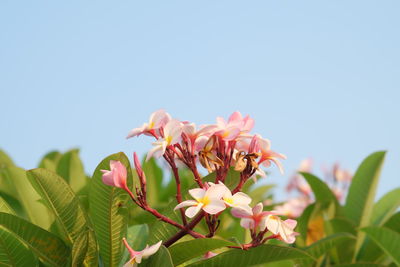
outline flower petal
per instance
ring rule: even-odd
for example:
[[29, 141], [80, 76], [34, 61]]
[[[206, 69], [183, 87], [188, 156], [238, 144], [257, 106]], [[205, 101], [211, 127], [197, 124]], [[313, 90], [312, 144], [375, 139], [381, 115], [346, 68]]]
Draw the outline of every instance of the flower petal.
[[185, 201], [184, 201], [178, 204], [174, 209], [175, 210], [185, 207], [190, 206], [194, 206], [198, 204], [198, 202], [193, 200], [187, 200]]
[[222, 184], [216, 184], [209, 187], [206, 192], [205, 197], [207, 197], [210, 199], [217, 200], [221, 199], [224, 195], [226, 191], [226, 190], [230, 190], [224, 185]]
[[253, 207], [252, 211], [254, 215], [261, 213], [263, 210], [263, 206], [262, 202], [258, 203], [257, 205]]
[[[151, 246], [147, 247], [143, 250], [141, 251], [142, 253], [142, 258], [144, 258], [145, 259], [154, 254], [158, 251], [162, 243], [162, 241], [159, 241], [159, 242]], [[139, 261], [138, 263], [140, 263]]]
[[198, 201], [200, 201], [205, 196], [206, 192], [206, 190], [201, 188], [194, 188], [196, 189], [191, 189], [189, 190], [189, 194], [195, 199]]
[[216, 214], [222, 211], [226, 208], [224, 201], [220, 200], [211, 200], [210, 203], [204, 206], [203, 205], [203, 210], [208, 213], [211, 214]]
[[232, 196], [234, 204], [235, 205], [249, 205], [251, 203], [252, 199], [246, 194], [242, 192], [238, 192]]
[[249, 229], [253, 229], [254, 227], [254, 221], [252, 219], [244, 218], [242, 220], [241, 218], [240, 225], [244, 228]]
[[235, 217], [240, 218], [248, 218], [252, 216], [253, 214], [251, 209], [250, 208], [246, 209], [245, 207], [236, 207], [231, 210], [231, 214]]
[[201, 204], [200, 202], [198, 205], [190, 207], [187, 210], [186, 208], [185, 214], [187, 217], [192, 218], [200, 211], [203, 206], [202, 202]]

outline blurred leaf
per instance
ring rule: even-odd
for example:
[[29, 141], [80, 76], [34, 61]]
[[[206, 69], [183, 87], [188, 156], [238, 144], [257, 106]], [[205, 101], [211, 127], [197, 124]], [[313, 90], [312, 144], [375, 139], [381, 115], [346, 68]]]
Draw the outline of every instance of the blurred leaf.
[[0, 212], [8, 213], [14, 215], [16, 215], [14, 211], [4, 199], [0, 196]]
[[314, 203], [306, 207], [302, 214], [297, 220], [298, 224], [297, 225], [297, 231], [299, 232], [300, 236], [299, 235], [296, 239], [296, 244], [300, 244], [301, 246], [305, 246], [307, 235], [308, 225], [309, 221], [312, 216], [312, 215], [316, 209], [316, 204]]
[[147, 188], [147, 199], [150, 205], [157, 205], [158, 201], [162, 194], [163, 174], [162, 170], [157, 164], [155, 159], [151, 158], [150, 160], [146, 161], [144, 160], [142, 163], [142, 168], [146, 176]]
[[316, 201], [322, 203], [326, 203], [333, 202], [338, 208], [339, 204], [336, 197], [332, 191], [330, 189], [326, 183], [325, 183], [317, 177], [309, 173], [301, 172], [300, 173], [305, 179], [308, 183], [313, 191]]
[[400, 205], [400, 187], [389, 192], [382, 197], [374, 206], [371, 219], [371, 224], [373, 225], [380, 226], [384, 224], [393, 214], [398, 208]]
[[178, 243], [170, 247], [169, 249], [174, 265], [176, 266], [196, 257], [202, 256], [206, 253], [215, 249], [232, 245], [236, 245], [235, 244], [224, 240], [207, 238], [203, 238], [201, 239], [196, 239], [188, 241]]
[[0, 167], [6, 167], [11, 165], [12, 167], [14, 164], [12, 160], [4, 151], [0, 149]]
[[5, 168], [0, 168], [0, 174], [2, 182], [8, 184], [7, 189], [0, 184], [0, 190], [6, 189], [8, 194], [14, 196], [18, 200], [22, 207], [24, 212], [27, 216], [30, 221], [35, 224], [45, 229], [49, 229], [54, 220], [54, 218], [49, 212], [48, 208], [44, 204], [40, 202], [41, 198], [40, 196], [34, 189], [27, 178], [25, 170], [14, 166], [10, 166]]
[[262, 245], [248, 250], [232, 249], [226, 252], [217, 255], [209, 259], [199, 261], [189, 265], [187, 265], [191, 267], [206, 266], [204, 267], [210, 266], [227, 267], [238, 266], [242, 267], [251, 266], [258, 264], [280, 261], [284, 260], [303, 259], [308, 259], [313, 258], [303, 251], [298, 249], [288, 247], [284, 247], [272, 245]]
[[385, 251], [387, 255], [391, 257], [394, 262], [398, 265], [400, 265], [400, 255], [399, 251], [400, 247], [400, 234], [390, 229], [382, 227], [377, 227], [367, 227], [360, 230], [364, 231], [383, 251]]
[[128, 218], [126, 217], [127, 212], [126, 208], [130, 199], [128, 194], [123, 190], [119, 188], [106, 185], [102, 182], [102, 174], [100, 170], [110, 170], [110, 160], [118, 160], [127, 168], [128, 178], [128, 186], [132, 184], [132, 172], [130, 166], [129, 160], [124, 153], [120, 152], [120, 153], [113, 154], [102, 160], [94, 172], [89, 193], [89, 204], [90, 216], [93, 222], [99, 246], [99, 249], [102, 260], [104, 266], [117, 266], [121, 260], [123, 248], [122, 238], [126, 236]]
[[62, 154], [58, 151], [51, 151], [44, 156], [38, 165], [38, 168], [43, 168], [56, 172], [58, 162], [62, 156]]
[[[350, 234], [354, 237], [355, 237], [357, 233], [353, 226], [351, 221], [349, 219], [340, 217], [341, 218], [335, 218], [328, 221], [332, 234], [341, 233], [346, 233]], [[339, 262], [350, 262], [354, 253], [355, 239], [349, 239], [347, 240], [342, 242], [342, 246], [336, 247], [337, 255]]]
[[251, 198], [252, 199], [252, 203], [256, 204], [265, 200], [266, 195], [271, 191], [271, 189], [275, 187], [275, 185], [270, 185], [270, 184], [268, 185], [263, 185], [254, 187], [248, 194]]
[[374, 263], [351, 263], [347, 264], [343, 264], [337, 265], [332, 265], [335, 267], [383, 267], [383, 265]]
[[57, 174], [64, 178], [70, 186], [75, 193], [80, 192], [84, 188], [88, 181], [88, 180], [84, 171], [83, 165], [79, 157], [79, 149], [73, 149], [63, 154], [59, 161], [57, 165]]
[[0, 227], [0, 265], [20, 267], [18, 266], [38, 266], [37, 260], [31, 250], [30, 250], [13, 234], [2, 227]]
[[[347, 217], [353, 221], [356, 227], [364, 227], [368, 225], [371, 219], [372, 210], [377, 186], [378, 184], [380, 173], [385, 156], [385, 152], [375, 152], [366, 158], [361, 164], [357, 170], [352, 180], [346, 200], [346, 204], [344, 210]], [[358, 232], [354, 256], [353, 259], [355, 259], [365, 238], [365, 234], [362, 232]]]
[[391, 218], [390, 217], [384, 225], [384, 227], [385, 227], [400, 233], [400, 212], [396, 212]]
[[168, 249], [163, 246], [161, 246], [157, 253], [145, 260], [144, 259], [140, 265], [140, 267], [172, 267], [174, 266], [172, 262], [171, 256], [169, 253]]
[[53, 234], [29, 222], [10, 214], [0, 212], [0, 226], [3, 227], [15, 235], [21, 240], [25, 242], [32, 250], [35, 254], [42, 258], [42, 260], [52, 265], [59, 266], [64, 266], [68, 259], [70, 252], [68, 248], [63, 241]]

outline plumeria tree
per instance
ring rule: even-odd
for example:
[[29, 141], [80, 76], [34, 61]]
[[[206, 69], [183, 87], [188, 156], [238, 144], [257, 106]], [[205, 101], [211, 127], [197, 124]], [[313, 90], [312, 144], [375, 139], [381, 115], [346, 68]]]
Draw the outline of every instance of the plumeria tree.
[[271, 142], [260, 135], [251, 133], [255, 122], [252, 118], [235, 111], [227, 120], [218, 117], [215, 123], [197, 126], [193, 123], [172, 118], [167, 112], [160, 110], [151, 114], [148, 122], [130, 131], [127, 138], [142, 137], [152, 140], [152, 146], [142, 162], [134, 151], [132, 159], [121, 152], [110, 155], [101, 161], [91, 176], [86, 174], [77, 149], [65, 152], [53, 151], [44, 156], [36, 169], [24, 170], [18, 166], [0, 149], [0, 265], [11, 266], [200, 266], [279, 266], [400, 266], [400, 237], [399, 188], [393, 189], [376, 202], [375, 195], [386, 152], [376, 152], [367, 157], [352, 176], [335, 164], [324, 180], [312, 174], [310, 161], [304, 162], [299, 170], [288, 182], [288, 190], [297, 191], [296, 201], [288, 200], [278, 205], [272, 203], [271, 178], [259, 183], [274, 168], [283, 172], [281, 161], [286, 156], [271, 150]]

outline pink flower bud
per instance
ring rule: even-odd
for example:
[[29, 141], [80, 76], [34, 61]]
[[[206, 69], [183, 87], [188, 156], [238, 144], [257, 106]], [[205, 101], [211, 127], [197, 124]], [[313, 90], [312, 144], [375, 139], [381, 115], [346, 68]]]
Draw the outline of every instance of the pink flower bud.
[[110, 160], [110, 170], [101, 170], [102, 174], [103, 172], [102, 180], [104, 184], [121, 188], [125, 190], [127, 190], [127, 181], [126, 183], [127, 177], [127, 171], [125, 166], [119, 161]]

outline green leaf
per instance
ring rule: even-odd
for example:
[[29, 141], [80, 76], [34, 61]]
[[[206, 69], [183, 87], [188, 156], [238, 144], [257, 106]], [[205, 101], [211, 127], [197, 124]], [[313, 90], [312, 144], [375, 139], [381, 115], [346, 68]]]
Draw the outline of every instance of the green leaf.
[[[375, 152], [369, 156], [361, 163], [352, 180], [346, 200], [346, 204], [344, 208], [344, 211], [347, 217], [352, 220], [356, 227], [364, 227], [368, 225], [371, 219], [372, 210], [377, 186], [378, 184], [380, 173], [385, 156], [385, 152]], [[365, 234], [362, 232], [358, 232], [355, 250], [353, 258], [354, 260], [356, 258], [358, 253], [365, 238]]]
[[317, 177], [309, 173], [301, 172], [300, 173], [305, 179], [308, 183], [313, 191], [316, 201], [322, 203], [327, 203], [331, 202], [335, 203], [336, 206], [339, 206], [336, 196], [334, 194], [327, 185], [326, 183], [325, 183]]
[[201, 239], [196, 239], [188, 241], [178, 243], [170, 247], [169, 249], [174, 265], [179, 265], [193, 258], [201, 256], [208, 252], [218, 248], [232, 245], [236, 245], [232, 243], [224, 240], [217, 239], [203, 238]]
[[0, 265], [20, 267], [18, 266], [38, 266], [37, 260], [31, 250], [30, 250], [13, 234], [2, 227], [0, 227]]
[[194, 267], [202, 266], [206, 267], [211, 266], [225, 267], [240, 266], [242, 267], [265, 263], [274, 262], [285, 260], [306, 259], [313, 258], [305, 252], [301, 250], [293, 248], [271, 245], [263, 245], [258, 247], [247, 250], [236, 249], [232, 249], [226, 252], [217, 255], [209, 259], [200, 261], [187, 266]]
[[90, 216], [93, 222], [99, 246], [99, 249], [102, 260], [104, 266], [117, 266], [121, 260], [123, 248], [122, 238], [125, 237], [127, 229], [127, 223], [126, 208], [130, 199], [128, 194], [123, 190], [119, 188], [106, 185], [102, 182], [102, 173], [100, 170], [110, 170], [110, 160], [118, 160], [127, 168], [128, 178], [128, 186], [131, 184], [132, 176], [129, 160], [124, 153], [120, 152], [109, 156], [106, 158], [99, 164], [94, 172], [89, 193], [89, 204]]
[[147, 259], [142, 261], [142, 263], [138, 266], [143, 267], [151, 267], [155, 266], [160, 267], [172, 267], [174, 266], [172, 262], [171, 256], [168, 250], [168, 249], [163, 246], [161, 246], [157, 253]]
[[383, 267], [383, 265], [374, 263], [354, 263], [352, 264], [348, 264], [332, 265], [335, 267]]
[[355, 239], [356, 238], [352, 235], [347, 233], [338, 233], [329, 236], [318, 241], [306, 248], [306, 250], [309, 254], [315, 258], [318, 258], [322, 256], [327, 253], [327, 252], [333, 248], [338, 246], [349, 240]]
[[400, 187], [389, 192], [382, 197], [374, 206], [371, 219], [371, 224], [373, 225], [380, 226], [384, 224], [393, 214], [398, 208], [400, 205]]
[[87, 184], [88, 180], [84, 171], [83, 165], [79, 157], [79, 149], [73, 149], [63, 154], [59, 161], [57, 165], [57, 174], [64, 178], [71, 187], [75, 193], [77, 193], [82, 190], [85, 186]]
[[382, 227], [367, 227], [360, 230], [365, 232], [369, 238], [370, 238], [390, 257], [391, 257], [394, 262], [398, 265], [400, 265], [400, 255], [399, 251], [400, 245], [400, 234], [390, 229]]
[[62, 154], [58, 151], [51, 151], [44, 156], [38, 165], [38, 168], [43, 168], [56, 172], [58, 162], [62, 156]]
[[150, 205], [155, 205], [159, 204], [158, 201], [162, 194], [163, 173], [161, 168], [157, 165], [156, 161], [153, 157], [151, 159], [147, 161], [143, 160], [142, 164], [142, 168], [146, 176], [147, 188], [147, 199]]
[[5, 168], [0, 168], [0, 173], [1, 179], [7, 186], [0, 185], [0, 190], [7, 189], [7, 194], [15, 197], [21, 205], [25, 214], [31, 222], [45, 229], [49, 229], [54, 220], [54, 218], [49, 212], [48, 208], [44, 204], [40, 202], [41, 198], [39, 194], [37, 193], [29, 182], [25, 170], [14, 166], [10, 166]]
[[14, 211], [4, 199], [0, 196], [0, 212], [8, 213], [11, 214], [16, 215]]
[[14, 164], [12, 160], [4, 151], [0, 149], [0, 167], [13, 166]]
[[51, 265], [60, 266], [64, 266], [68, 259], [70, 252], [68, 248], [63, 241], [53, 234], [27, 221], [10, 214], [0, 212], [0, 226], [17, 236], [21, 240], [32, 249], [32, 251], [44, 261]]
[[28, 179], [36, 190], [41, 196], [43, 201], [54, 214], [68, 242], [71, 244], [78, 238], [82, 231], [88, 230], [89, 226], [86, 219], [84, 210], [80, 204], [78, 199], [67, 183], [58, 175], [48, 170], [39, 168], [27, 171]]
[[89, 241], [88, 236], [88, 231], [84, 231], [79, 235], [73, 244], [72, 249], [71, 256], [72, 254], [72, 266], [82, 266], [84, 260], [87, 252], [88, 250]]
[[400, 212], [396, 212], [391, 218], [390, 217], [384, 225], [384, 227], [388, 228], [400, 233]]

